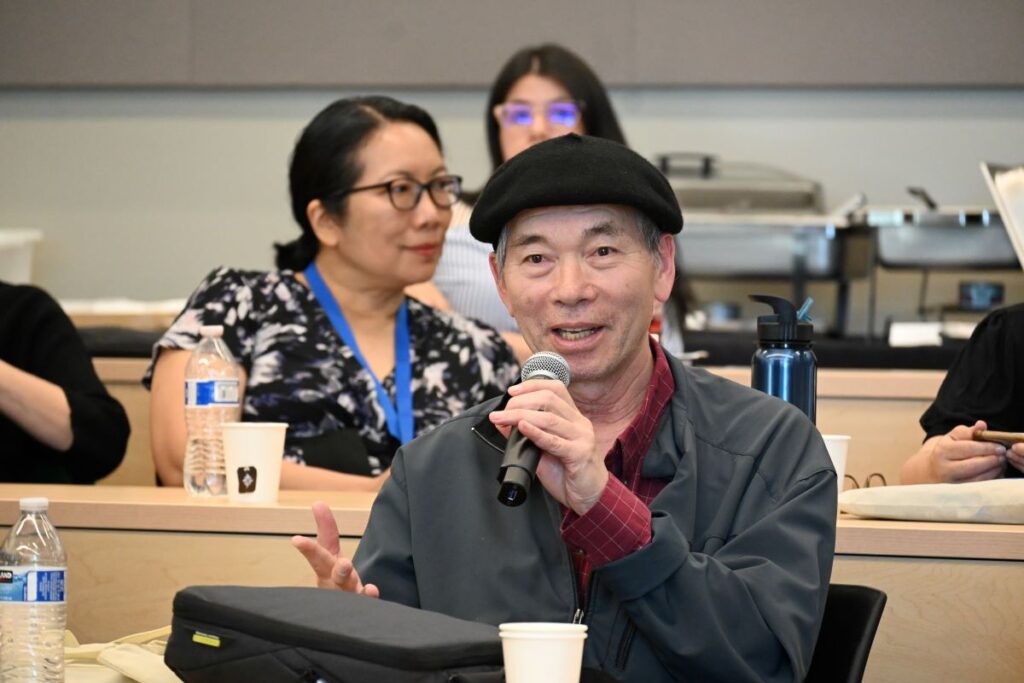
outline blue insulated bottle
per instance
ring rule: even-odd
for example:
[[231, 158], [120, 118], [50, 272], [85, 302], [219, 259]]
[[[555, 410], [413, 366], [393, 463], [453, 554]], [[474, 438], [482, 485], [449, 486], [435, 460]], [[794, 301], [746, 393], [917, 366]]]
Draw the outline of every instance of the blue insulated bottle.
[[793, 404], [802, 411], [814, 422], [816, 417], [816, 381], [817, 361], [811, 346], [813, 326], [807, 314], [813, 299], [808, 299], [799, 311], [787, 299], [766, 295], [750, 295], [752, 300], [768, 304], [773, 308], [775, 314], [759, 316], [757, 321], [758, 347], [752, 359], [752, 387]]

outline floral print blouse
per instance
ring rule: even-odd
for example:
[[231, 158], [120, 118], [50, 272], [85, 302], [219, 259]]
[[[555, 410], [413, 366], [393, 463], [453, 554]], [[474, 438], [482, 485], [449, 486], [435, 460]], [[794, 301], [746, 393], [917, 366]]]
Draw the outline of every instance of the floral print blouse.
[[[210, 273], [195, 290], [179, 317], [153, 347], [153, 360], [142, 382], [149, 388], [154, 364], [160, 349], [192, 349], [199, 343], [201, 325], [223, 325], [223, 339], [248, 375], [243, 400], [243, 420], [288, 422], [284, 457], [295, 462], [360, 474], [377, 474], [387, 468], [400, 443], [390, 433], [371, 377], [337, 333], [311, 291], [289, 270], [260, 272], [221, 268]], [[408, 310], [411, 351], [413, 409], [417, 437], [466, 409], [503, 392], [515, 379], [519, 369], [512, 352], [498, 333], [484, 324], [408, 299]], [[394, 372], [380, 381], [394, 401]]]

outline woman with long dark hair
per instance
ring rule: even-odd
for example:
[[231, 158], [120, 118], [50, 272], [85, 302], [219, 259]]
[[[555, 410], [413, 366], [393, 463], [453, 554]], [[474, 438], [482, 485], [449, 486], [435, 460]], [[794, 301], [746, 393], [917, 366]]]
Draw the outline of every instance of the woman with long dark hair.
[[[594, 72], [580, 57], [560, 45], [546, 44], [518, 50], [501, 68], [491, 88], [485, 113], [485, 124], [492, 171], [508, 159], [539, 142], [573, 132], [609, 139], [624, 145], [626, 141], [606, 90]], [[473, 239], [469, 233], [468, 224], [474, 196], [467, 196], [453, 207], [453, 222], [445, 243], [445, 250], [432, 281], [410, 288], [409, 293], [442, 309], [449, 308], [487, 323], [500, 331], [522, 361], [530, 354], [514, 320], [507, 312], [498, 295], [488, 265], [489, 246]], [[668, 305], [670, 322], [684, 320], [687, 295], [684, 282], [679, 278]]]
[[452, 313], [437, 311], [405, 296], [404, 288], [433, 276], [461, 181], [446, 170], [436, 125], [424, 110], [383, 96], [336, 100], [309, 122], [296, 144], [290, 167], [291, 211], [302, 232], [297, 240], [277, 246], [277, 270], [262, 273], [220, 267], [203, 280], [173, 325], [155, 345], [152, 365], [144, 381], [151, 386], [152, 451], [160, 480], [167, 485], [182, 482], [186, 435], [184, 413], [184, 369], [202, 325], [222, 325], [224, 339], [243, 369], [243, 420], [289, 422], [281, 479], [282, 487], [377, 490], [398, 446], [467, 408], [503, 391], [518, 371], [511, 351], [496, 331]]

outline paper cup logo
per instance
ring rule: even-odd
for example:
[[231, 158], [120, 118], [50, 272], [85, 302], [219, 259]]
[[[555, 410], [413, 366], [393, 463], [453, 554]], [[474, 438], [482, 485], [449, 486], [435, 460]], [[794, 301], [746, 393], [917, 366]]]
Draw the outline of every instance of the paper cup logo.
[[257, 468], [250, 466], [248, 467], [241, 467], [237, 468], [238, 484], [238, 490], [240, 494], [248, 493], [252, 493], [256, 490], [257, 474]]

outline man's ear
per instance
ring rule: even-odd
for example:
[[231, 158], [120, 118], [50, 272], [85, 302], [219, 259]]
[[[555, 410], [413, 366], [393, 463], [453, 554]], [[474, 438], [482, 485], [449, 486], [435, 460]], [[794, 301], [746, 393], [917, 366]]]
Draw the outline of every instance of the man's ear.
[[658, 264], [655, 280], [654, 292], [656, 301], [664, 303], [669, 299], [676, 276], [675, 261], [675, 243], [674, 236], [670, 234], [664, 234], [660, 237], [657, 260]]
[[515, 315], [510, 305], [503, 275], [498, 266], [496, 253], [492, 251], [489, 255], [489, 262], [491, 273], [496, 285], [499, 295], [509, 314], [514, 317]]
[[329, 211], [319, 199], [314, 199], [309, 202], [306, 209], [306, 214], [315, 235], [320, 242], [326, 246], [336, 246], [339, 240], [339, 233], [340, 226], [336, 215]]

